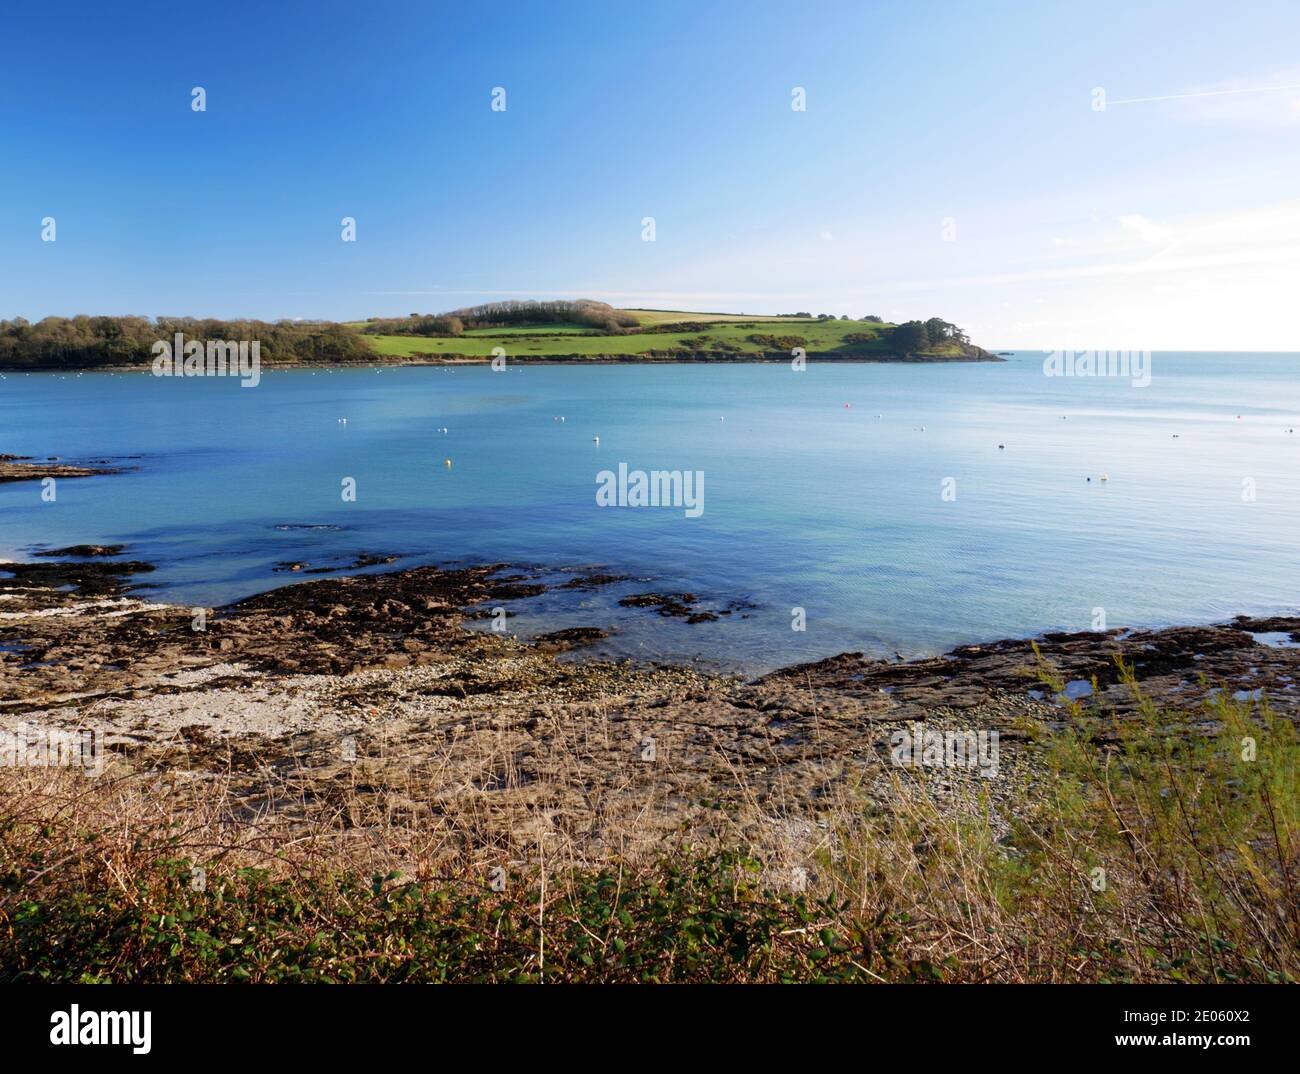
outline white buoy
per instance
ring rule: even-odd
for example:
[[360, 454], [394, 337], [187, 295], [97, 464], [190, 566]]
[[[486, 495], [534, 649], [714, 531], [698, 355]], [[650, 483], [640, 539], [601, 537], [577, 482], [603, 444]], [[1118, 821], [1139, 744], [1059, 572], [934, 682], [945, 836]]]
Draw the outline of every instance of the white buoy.
[[1108, 474], [1104, 474], [1099, 478], [1103, 482], [1108, 482], [1109, 479]]
[[593, 439], [593, 443], [598, 444], [600, 443], [600, 439], [599, 436], [596, 436], [591, 439]]

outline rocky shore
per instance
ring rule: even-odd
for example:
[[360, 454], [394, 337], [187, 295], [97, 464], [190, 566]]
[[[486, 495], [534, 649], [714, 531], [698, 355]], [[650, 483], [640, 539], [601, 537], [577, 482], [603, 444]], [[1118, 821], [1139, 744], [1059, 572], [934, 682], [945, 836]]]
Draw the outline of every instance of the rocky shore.
[[109, 460], [94, 460], [92, 464], [71, 464], [55, 457], [37, 461], [31, 457], [0, 453], [0, 483], [39, 480], [46, 478], [72, 478], [109, 475], [123, 472], [123, 468], [109, 464]]
[[[1206, 722], [1205, 700], [1215, 688], [1250, 698], [1266, 692], [1277, 712], [1300, 719], [1300, 617], [1153, 631], [1065, 634], [963, 647], [933, 659], [891, 662], [850, 653], [746, 681], [683, 667], [555, 658], [606, 634], [601, 624], [572, 628], [529, 641], [469, 626], [503, 602], [527, 599], [547, 589], [534, 571], [497, 565], [446, 570], [430, 567], [300, 582], [217, 609], [190, 609], [148, 602], [138, 589], [152, 568], [119, 546], [78, 546], [35, 562], [3, 564], [0, 579], [0, 731], [40, 727], [99, 731], [115, 769], [165, 774], [171, 794], [182, 799], [221, 779], [244, 809], [309, 814], [348, 799], [349, 823], [364, 827], [402, 816], [462, 834], [470, 817], [477, 837], [500, 847], [554, 838], [587, 858], [657, 846], [672, 834], [736, 839], [806, 861], [832, 802], [883, 807], [912, 779], [963, 807], [991, 809], [1004, 823], [1039, 779], [1031, 730], [1066, 718], [1060, 700], [1034, 677], [1035, 646], [1080, 698], [1095, 679], [1102, 703], [1122, 716], [1134, 703], [1114, 664], [1117, 656], [1134, 666], [1144, 691], [1196, 729]], [[961, 767], [916, 770], [890, 763], [892, 734], [917, 725], [942, 732], [999, 734], [996, 773]], [[692, 595], [643, 594], [635, 602], [650, 614], [691, 615]], [[576, 589], [620, 580], [593, 567], [561, 585]]]

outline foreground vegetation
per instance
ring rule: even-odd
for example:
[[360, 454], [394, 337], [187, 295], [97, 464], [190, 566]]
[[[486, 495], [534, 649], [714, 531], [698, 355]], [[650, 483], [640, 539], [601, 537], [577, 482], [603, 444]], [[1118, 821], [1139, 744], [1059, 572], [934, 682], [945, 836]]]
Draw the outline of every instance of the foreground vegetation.
[[81, 369], [148, 366], [154, 358], [153, 345], [181, 333], [189, 340], [260, 341], [261, 360], [268, 364], [339, 364], [397, 360], [480, 360], [504, 350], [508, 359], [567, 359], [724, 360], [790, 357], [796, 347], [815, 358], [875, 358], [898, 357], [961, 358], [986, 357], [956, 327], [939, 318], [893, 326], [873, 317], [859, 320], [802, 314], [774, 317], [618, 309], [586, 300], [575, 302], [501, 302], [439, 314], [422, 314], [349, 323], [86, 316], [0, 321], [0, 369]]
[[1071, 704], [1066, 731], [1029, 728], [1048, 765], [1041, 794], [1023, 804], [1009, 833], [997, 835], [986, 808], [957, 812], [936, 802], [918, 773], [898, 781], [892, 808], [880, 812], [846, 798], [822, 818], [830, 833], [798, 882], [773, 873], [742, 848], [692, 846], [687, 832], [672, 856], [655, 861], [548, 859], [544, 845], [530, 863], [503, 862], [504, 891], [492, 890], [472, 816], [463, 819], [463, 866], [434, 875], [422, 866], [420, 833], [386, 831], [353, 827], [346, 802], [312, 826], [287, 820], [285, 812], [237, 813], [216, 789], [197, 805], [178, 806], [174, 787], [157, 774], [88, 780], [66, 772], [0, 769], [0, 980], [93, 981], [1296, 981], [1300, 976], [1300, 754], [1295, 727], [1261, 706], [1219, 698], [1199, 726], [1145, 703], [1125, 721]]

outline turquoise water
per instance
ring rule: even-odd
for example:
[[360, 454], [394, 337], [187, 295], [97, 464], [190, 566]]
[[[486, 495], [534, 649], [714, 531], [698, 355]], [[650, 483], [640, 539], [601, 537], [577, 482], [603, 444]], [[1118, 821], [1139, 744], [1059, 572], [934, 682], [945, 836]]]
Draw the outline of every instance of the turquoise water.
[[[638, 580], [597, 592], [557, 592], [517, 606], [511, 628], [525, 632], [593, 622], [618, 628], [605, 652], [758, 670], [855, 649], [907, 655], [941, 651], [952, 644], [1090, 627], [1098, 607], [1111, 627], [1214, 621], [1238, 613], [1293, 612], [1300, 600], [1300, 431], [1300, 355], [1155, 353], [1148, 388], [1121, 379], [1048, 378], [1035, 351], [996, 365], [781, 365], [469, 367], [266, 372], [256, 389], [222, 378], [171, 380], [140, 374], [5, 374], [0, 383], [0, 452], [79, 459], [137, 455], [132, 474], [58, 482], [56, 502], [41, 502], [39, 483], [0, 485], [0, 558], [26, 558], [36, 547], [120, 541], [154, 564], [158, 598], [210, 606], [297, 579], [271, 569], [277, 561], [348, 562], [358, 553], [401, 553], [401, 564], [504, 561], [552, 567], [598, 564]], [[704, 512], [689, 519], [681, 508], [600, 508], [595, 501], [598, 471], [635, 468], [704, 472]], [[690, 625], [615, 606], [616, 597], [649, 589], [696, 593], [707, 606], [748, 605], [716, 623]], [[357, 481], [356, 502], [339, 497], [344, 477]], [[794, 607], [806, 609], [806, 631], [790, 629]], [[945, 478], [954, 478], [956, 499], [942, 498]], [[1253, 480], [1257, 498], [1243, 501], [1244, 480]]]

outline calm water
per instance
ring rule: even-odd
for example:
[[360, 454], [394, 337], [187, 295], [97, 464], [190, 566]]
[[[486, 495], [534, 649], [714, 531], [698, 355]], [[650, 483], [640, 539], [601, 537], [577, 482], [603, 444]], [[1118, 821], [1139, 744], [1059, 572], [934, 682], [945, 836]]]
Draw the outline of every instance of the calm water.
[[[1212, 621], [1241, 612], [1294, 611], [1300, 600], [1300, 431], [1300, 355], [1156, 353], [1148, 388], [1113, 379], [1048, 378], [1036, 351], [997, 365], [813, 365], [797, 374], [786, 365], [537, 367], [269, 372], [254, 390], [225, 379], [162, 380], [146, 374], [7, 374], [0, 382], [0, 452], [78, 458], [139, 455], [129, 475], [59, 482], [56, 503], [42, 503], [39, 483], [0, 485], [0, 558], [23, 559], [39, 546], [121, 541], [157, 566], [158, 597], [191, 605], [220, 603], [299, 578], [271, 571], [277, 561], [341, 562], [360, 552], [403, 554], [401, 564], [508, 561], [554, 567], [597, 564], [639, 580], [593, 593], [557, 593], [517, 606], [512, 628], [523, 632], [584, 623], [614, 624], [620, 632], [605, 651], [654, 658], [695, 659], [753, 671], [852, 649], [912, 655], [971, 641], [1090, 627], [1094, 608], [1104, 608], [1109, 627]], [[595, 505], [596, 473], [624, 461], [632, 468], [704, 471], [704, 514], [686, 519], [681, 509], [601, 509]], [[614, 606], [618, 596], [651, 589], [692, 592], [720, 607], [735, 599], [753, 606], [715, 623], [689, 625]], [[341, 502], [342, 478], [356, 478], [357, 502]], [[806, 609], [807, 631], [791, 631], [793, 607]], [[941, 497], [945, 478], [955, 479], [955, 500]], [[1257, 498], [1243, 501], [1244, 480], [1253, 479]]]

